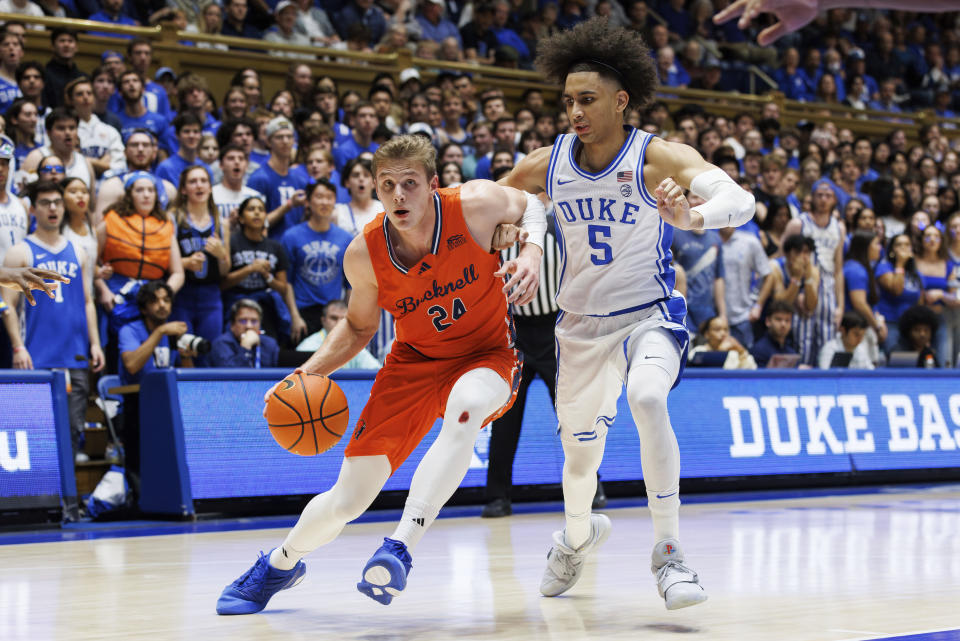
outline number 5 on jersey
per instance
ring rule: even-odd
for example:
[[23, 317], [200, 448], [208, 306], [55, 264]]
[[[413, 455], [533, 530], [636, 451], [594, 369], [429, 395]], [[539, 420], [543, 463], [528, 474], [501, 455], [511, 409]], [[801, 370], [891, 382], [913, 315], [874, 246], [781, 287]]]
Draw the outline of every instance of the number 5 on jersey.
[[[612, 260], [612, 247], [607, 243], [602, 241], [601, 238], [606, 239], [611, 238], [611, 230], [609, 226], [605, 225], [588, 225], [589, 246], [595, 250], [590, 257], [593, 264], [598, 266], [609, 264]], [[600, 255], [596, 254], [600, 251]]]
[[427, 312], [432, 318], [433, 323], [438, 332], [442, 332], [452, 325], [452, 321], [455, 321], [462, 317], [467, 311], [465, 306], [461, 299], [455, 298], [452, 302], [452, 307], [449, 315], [451, 322], [444, 322], [448, 317], [448, 313], [444, 307], [438, 304], [430, 307]]

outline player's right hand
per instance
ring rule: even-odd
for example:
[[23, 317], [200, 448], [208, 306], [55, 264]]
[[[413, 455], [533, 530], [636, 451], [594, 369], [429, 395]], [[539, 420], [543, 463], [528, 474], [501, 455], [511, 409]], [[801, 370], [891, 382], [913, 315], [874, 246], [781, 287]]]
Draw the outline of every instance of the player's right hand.
[[684, 194], [684, 190], [673, 178], [669, 177], [662, 181], [653, 194], [657, 199], [658, 213], [663, 220], [677, 229], [688, 230], [693, 228], [693, 218], [690, 205]]
[[741, 29], [746, 29], [754, 18], [758, 17], [762, 13], [772, 13], [778, 18], [778, 22], [758, 33], [757, 41], [760, 46], [768, 46], [780, 38], [801, 28], [812, 21], [820, 10], [820, 0], [737, 0], [713, 17], [714, 24], [722, 24], [739, 16], [740, 20], [737, 25]]
[[[20, 290], [31, 306], [37, 304], [31, 290], [43, 290], [51, 298], [55, 298], [55, 292], [60, 282], [69, 283], [70, 279], [53, 271], [31, 267], [0, 267], [0, 286]], [[56, 281], [52, 283], [45, 282], [49, 280]]]
[[525, 229], [519, 226], [507, 223], [501, 223], [495, 228], [491, 244], [491, 251], [500, 251], [508, 249], [518, 242], [524, 243], [530, 234]]
[[[266, 405], [270, 398], [276, 390], [277, 388], [283, 381], [281, 380], [271, 386], [264, 396], [264, 408], [262, 414], [265, 419], [267, 418], [266, 413]], [[298, 374], [306, 373], [302, 368], [298, 367], [289, 375]]]

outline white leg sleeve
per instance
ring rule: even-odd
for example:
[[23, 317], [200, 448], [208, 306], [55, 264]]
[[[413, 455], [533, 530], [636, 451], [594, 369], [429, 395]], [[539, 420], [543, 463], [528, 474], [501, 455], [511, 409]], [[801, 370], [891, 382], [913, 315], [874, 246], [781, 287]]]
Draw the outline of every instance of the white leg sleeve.
[[445, 415], [440, 433], [421, 461], [414, 474], [404, 512], [392, 538], [403, 542], [412, 550], [463, 479], [469, 467], [476, 438], [484, 420], [498, 410], [510, 398], [511, 388], [499, 374], [488, 368], [478, 368], [465, 373], [455, 383], [446, 402]]
[[679, 485], [680, 463], [679, 449], [667, 410], [667, 397], [679, 368], [679, 349], [674, 338], [665, 331], [657, 329], [646, 333], [641, 337], [633, 355], [627, 381], [627, 397], [641, 442], [641, 463], [654, 527], [655, 541], [679, 537]]
[[597, 473], [603, 457], [606, 433], [605, 432], [594, 440], [585, 442], [569, 440], [561, 440], [564, 453], [564, 462], [562, 479], [566, 525], [564, 534], [567, 545], [575, 549], [580, 547], [590, 536], [590, 518], [593, 499], [596, 491]]
[[281, 570], [291, 570], [299, 560], [315, 549], [334, 540], [346, 524], [360, 516], [374, 500], [391, 474], [391, 465], [385, 455], [344, 458], [337, 482], [325, 493], [315, 496], [304, 509], [298, 521], [281, 546], [276, 548], [271, 555], [270, 564]]

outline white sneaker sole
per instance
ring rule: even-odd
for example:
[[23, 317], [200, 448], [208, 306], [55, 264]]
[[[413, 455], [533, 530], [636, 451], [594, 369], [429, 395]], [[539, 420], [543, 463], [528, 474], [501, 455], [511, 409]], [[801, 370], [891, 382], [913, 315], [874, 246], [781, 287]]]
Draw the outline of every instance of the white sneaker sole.
[[701, 586], [692, 584], [686, 584], [692, 587], [682, 587], [684, 584], [676, 584], [669, 589], [665, 598], [666, 610], [676, 610], [699, 604], [707, 600], [708, 596], [705, 591]]

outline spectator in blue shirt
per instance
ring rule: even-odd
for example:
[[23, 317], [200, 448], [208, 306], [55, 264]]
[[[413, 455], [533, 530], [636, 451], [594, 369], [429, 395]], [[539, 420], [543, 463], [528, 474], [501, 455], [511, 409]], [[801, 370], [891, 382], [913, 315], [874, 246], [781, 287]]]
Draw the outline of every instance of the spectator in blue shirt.
[[122, 124], [121, 135], [125, 139], [137, 129], [146, 129], [157, 139], [166, 130], [168, 123], [166, 117], [158, 113], [148, 111], [143, 102], [143, 82], [139, 74], [132, 70], [126, 70], [119, 76], [120, 92], [124, 105], [123, 109], [116, 113]]
[[336, 187], [327, 179], [321, 178], [307, 187], [307, 220], [291, 228], [283, 234], [282, 243], [290, 260], [290, 278], [294, 293], [296, 305], [307, 326], [307, 334], [313, 334], [322, 328], [323, 309], [328, 302], [341, 298], [346, 282], [343, 267], [344, 254], [354, 235], [332, 224], [334, 206], [336, 202]]
[[137, 304], [141, 318], [120, 328], [118, 340], [120, 360], [118, 370], [123, 384], [139, 383], [144, 373], [171, 367], [193, 367], [192, 359], [195, 354], [187, 350], [178, 350], [175, 341], [188, 330], [186, 323], [179, 321], [168, 322], [173, 306], [173, 291], [166, 282], [158, 280], [143, 284], [137, 293]]
[[751, 353], [756, 363], [758, 368], [766, 368], [772, 356], [776, 354], [794, 354], [798, 353], [792, 342], [791, 333], [793, 314], [791, 305], [783, 301], [774, 301], [769, 304], [765, 320], [766, 330], [763, 336], [754, 343]]
[[898, 113], [902, 111], [898, 104], [895, 102], [895, 98], [897, 81], [892, 78], [887, 78], [880, 83], [879, 95], [877, 99], [868, 103], [868, 108], [873, 110], [886, 111]]
[[0, 113], [5, 113], [9, 107], [21, 94], [16, 77], [16, 70], [23, 59], [24, 53], [23, 43], [18, 35], [14, 33], [3, 33], [0, 37]]
[[339, 140], [335, 144], [333, 154], [337, 171], [342, 173], [343, 169], [347, 162], [365, 152], [373, 153], [379, 148], [379, 144], [373, 141], [373, 135], [380, 123], [373, 104], [363, 101], [356, 103], [354, 114], [354, 125], [348, 138]]
[[672, 245], [673, 254], [676, 260], [686, 271], [687, 281], [688, 328], [695, 333], [701, 323], [715, 316], [726, 317], [724, 271], [722, 256], [722, 240], [716, 230], [675, 230]]
[[234, 303], [229, 312], [229, 329], [213, 341], [211, 351], [207, 357], [211, 367], [224, 368], [268, 368], [277, 366], [279, 354], [279, 346], [275, 339], [261, 332], [263, 310], [257, 302], [248, 298], [242, 298]]
[[521, 36], [513, 29], [509, 27], [511, 7], [509, 0], [496, 0], [494, 3], [494, 18], [493, 31], [497, 38], [499, 45], [512, 47], [516, 50], [521, 62], [528, 62], [531, 57], [530, 50]]
[[291, 155], [294, 142], [294, 131], [292, 123], [283, 116], [272, 119], [265, 127], [265, 134], [271, 153], [269, 159], [252, 174], [247, 182], [247, 186], [265, 196], [267, 209], [267, 222], [270, 238], [279, 239], [285, 230], [301, 221], [306, 196], [304, 190], [309, 181], [305, 172], [291, 168]]
[[[91, 14], [88, 18], [89, 20], [123, 26], [137, 26], [137, 22], [132, 18], [122, 13], [124, 0], [100, 0], [101, 11]], [[113, 33], [92, 31], [88, 34], [107, 37], [131, 38], [131, 36], [126, 36]]]
[[878, 263], [875, 272], [879, 288], [880, 297], [876, 309], [886, 319], [887, 331], [887, 338], [885, 342], [885, 348], [888, 352], [895, 349], [900, 340], [898, 323], [903, 313], [912, 306], [918, 303], [923, 292], [922, 279], [916, 267], [910, 236], [905, 232], [891, 238], [885, 257]]
[[[127, 47], [127, 58], [132, 69], [140, 74], [143, 85], [143, 101], [147, 110], [162, 115], [169, 120], [176, 114], [172, 108], [166, 90], [162, 85], [150, 80], [150, 68], [152, 64], [152, 45], [149, 40], [138, 38], [131, 41]], [[112, 96], [108, 105], [109, 110], [115, 112], [120, 111], [123, 107], [122, 96], [118, 93]]]
[[811, 48], [807, 50], [803, 66], [797, 72], [803, 83], [803, 96], [796, 99], [807, 101], [813, 101], [817, 99], [817, 90], [820, 78], [823, 73], [821, 65], [821, 57], [820, 50], [815, 48]]
[[779, 89], [783, 92], [787, 99], [794, 100], [807, 100], [806, 87], [803, 77], [800, 74], [799, 65], [800, 59], [798, 49], [791, 47], [784, 52], [783, 64], [773, 75], [774, 80], [777, 82]]
[[198, 158], [198, 151], [202, 137], [200, 120], [192, 113], [184, 112], [175, 118], [173, 124], [179, 145], [179, 150], [158, 165], [155, 174], [162, 179], [168, 181], [178, 188], [181, 174], [185, 168], [195, 165], [199, 165], [205, 168], [210, 176], [211, 185], [213, 181], [213, 173], [210, 167]]
[[679, 62], [675, 60], [675, 53], [671, 47], [663, 47], [656, 52], [656, 58], [658, 74], [662, 85], [670, 87], [679, 87], [684, 88], [689, 84], [690, 80], [689, 75]]
[[374, 4], [374, 0], [351, 0], [337, 15], [334, 24], [342, 40], [348, 40], [348, 33], [352, 25], [359, 23], [366, 27], [369, 34], [369, 45], [374, 46], [381, 40], [386, 32], [387, 20], [382, 10]]
[[457, 27], [450, 21], [444, 18], [445, 0], [422, 0], [420, 11], [416, 16], [416, 20], [420, 27], [422, 39], [432, 40], [439, 43], [448, 37], [454, 37], [458, 44], [458, 48], [462, 48], [462, 39]]

